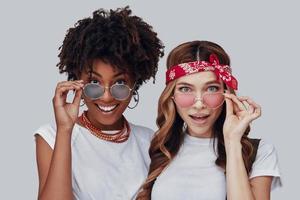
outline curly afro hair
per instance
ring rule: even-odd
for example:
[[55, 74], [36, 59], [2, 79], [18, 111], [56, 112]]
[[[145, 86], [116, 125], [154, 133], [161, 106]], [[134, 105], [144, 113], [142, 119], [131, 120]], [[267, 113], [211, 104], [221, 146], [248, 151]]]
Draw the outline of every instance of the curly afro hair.
[[119, 70], [130, 75], [135, 80], [138, 88], [144, 82], [152, 77], [154, 82], [157, 70], [159, 58], [164, 55], [163, 50], [164, 46], [150, 25], [145, 22], [139, 17], [131, 15], [132, 11], [128, 7], [108, 11], [101, 9], [94, 11], [92, 17], [86, 18], [78, 21], [73, 27], [68, 30], [65, 38], [61, 47], [59, 48], [60, 52], [58, 56], [60, 60], [57, 66], [61, 74], [66, 72], [68, 76], [68, 80], [76, 80], [80, 78], [81, 73], [85, 70], [91, 70], [91, 64], [94, 59], [100, 59], [105, 62], [110, 64]]

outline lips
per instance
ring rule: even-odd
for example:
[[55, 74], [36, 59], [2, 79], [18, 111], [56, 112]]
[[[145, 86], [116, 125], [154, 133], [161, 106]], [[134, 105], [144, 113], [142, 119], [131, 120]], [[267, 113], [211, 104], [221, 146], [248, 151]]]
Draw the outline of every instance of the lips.
[[117, 108], [119, 104], [114, 105], [106, 106], [95, 104], [101, 112], [107, 113], [111, 113], [112, 112]]
[[208, 114], [192, 114], [194, 115], [189, 115], [190, 119], [191, 118], [194, 123], [199, 124], [201, 125], [206, 123], [208, 121], [208, 117], [211, 115]]

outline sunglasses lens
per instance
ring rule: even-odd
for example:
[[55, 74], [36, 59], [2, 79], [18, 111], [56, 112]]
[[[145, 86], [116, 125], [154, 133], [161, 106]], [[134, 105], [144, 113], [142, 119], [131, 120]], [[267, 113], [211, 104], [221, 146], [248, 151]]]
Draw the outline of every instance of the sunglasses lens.
[[194, 94], [175, 94], [174, 96], [176, 104], [181, 107], [185, 108], [186, 107], [192, 106], [194, 104], [194, 100], [195, 98]]
[[204, 94], [202, 98], [205, 105], [206, 105], [210, 108], [216, 108], [223, 104], [223, 103], [225, 99], [223, 94], [221, 93], [206, 93], [208, 94]]
[[116, 99], [119, 100], [125, 100], [129, 97], [130, 93], [130, 88], [126, 85], [121, 84], [117, 84], [112, 86], [110, 91], [112, 96]]
[[84, 95], [93, 100], [95, 99], [99, 99], [103, 94], [104, 92], [104, 88], [98, 84], [94, 84], [90, 83], [86, 85], [85, 86], [83, 90]]
[[[214, 109], [220, 107], [218, 106], [222, 105], [225, 99], [223, 94], [221, 93], [206, 93], [208, 94], [203, 94], [202, 99], [203, 103], [209, 108], [210, 108]], [[195, 95], [193, 94], [176, 94], [174, 95], [175, 101], [175, 103], [179, 106], [184, 108], [192, 106], [195, 102]]]

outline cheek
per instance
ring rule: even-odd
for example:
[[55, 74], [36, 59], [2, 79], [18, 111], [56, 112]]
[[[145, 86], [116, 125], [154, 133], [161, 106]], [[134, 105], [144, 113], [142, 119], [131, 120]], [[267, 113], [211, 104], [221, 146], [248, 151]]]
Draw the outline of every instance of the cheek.
[[95, 106], [94, 103], [95, 105], [94, 101], [88, 98], [83, 95], [82, 97], [84, 102], [88, 108], [89, 107], [92, 106], [90, 105]]
[[219, 117], [222, 111], [222, 105], [221, 107], [217, 109], [212, 112], [212, 121], [215, 122]]
[[182, 118], [185, 122], [188, 116], [188, 109], [187, 108], [183, 108], [179, 107], [175, 104], [177, 113], [178, 113], [181, 118]]
[[[123, 112], [122, 113], [125, 111], [131, 100], [131, 95], [128, 99], [128, 100], [123, 101], [119, 101], [119, 112]], [[132, 100], [131, 104], [129, 105], [131, 105], [135, 104], [134, 100]]]

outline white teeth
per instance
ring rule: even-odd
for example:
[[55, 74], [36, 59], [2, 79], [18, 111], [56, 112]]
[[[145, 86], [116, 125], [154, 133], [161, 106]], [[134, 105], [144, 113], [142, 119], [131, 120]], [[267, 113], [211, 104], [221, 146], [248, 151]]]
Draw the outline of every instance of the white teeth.
[[111, 106], [103, 106], [97, 105], [99, 109], [105, 112], [109, 112], [115, 109], [117, 105]]

